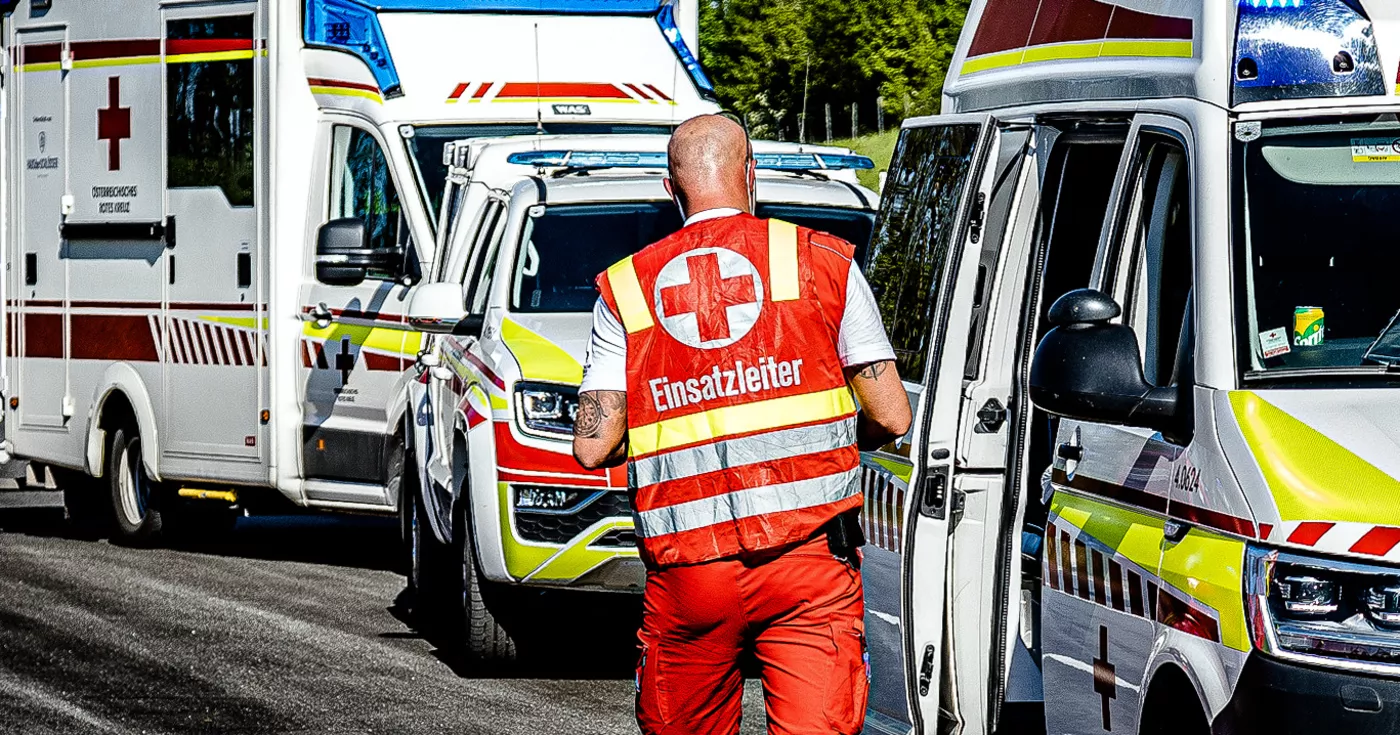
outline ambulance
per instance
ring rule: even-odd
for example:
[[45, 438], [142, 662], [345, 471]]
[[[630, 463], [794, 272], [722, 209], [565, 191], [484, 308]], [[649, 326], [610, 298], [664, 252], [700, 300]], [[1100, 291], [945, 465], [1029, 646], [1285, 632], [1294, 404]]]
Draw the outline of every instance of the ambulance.
[[76, 502], [115, 512], [118, 537], [131, 541], [155, 537], [183, 504], [179, 495], [247, 507], [268, 496], [312, 508], [394, 513], [404, 445], [402, 400], [423, 335], [406, 324], [407, 293], [433, 262], [443, 143], [469, 137], [541, 132], [662, 133], [692, 115], [716, 111], [710, 83], [694, 59], [698, 7], [659, 0], [264, 0], [150, 3], [85, 0], [11, 0], [3, 4], [7, 166], [3, 172], [8, 375], [4, 389], [7, 450], [60, 470]]
[[[410, 583], [426, 620], [451, 623], [470, 657], [498, 662], [513, 659], [538, 630], [527, 616], [546, 606], [538, 600], [541, 590], [639, 592], [644, 580], [629, 499], [626, 468], [587, 471], [572, 458], [572, 434], [597, 291], [594, 278], [615, 262], [680, 229], [681, 217], [663, 187], [668, 136], [550, 136], [461, 142], [444, 152], [450, 166], [439, 229], [438, 261], [429, 278], [413, 290], [407, 320], [417, 328], [437, 335], [420, 357], [422, 392], [408, 412], [415, 417], [405, 482], [406, 516], [413, 548]], [[873, 168], [873, 161], [844, 149], [755, 141], [757, 212], [835, 234], [861, 246], [868, 240], [878, 205], [878, 195], [855, 182], [856, 170]]]
[[868, 546], [865, 567], [872, 676], [867, 732], [890, 733], [1400, 733], [1400, 250], [1400, 4], [1379, 0], [974, 0], [946, 82], [941, 116], [905, 121], [888, 178], [867, 269], [917, 412], [912, 435], [864, 457]]

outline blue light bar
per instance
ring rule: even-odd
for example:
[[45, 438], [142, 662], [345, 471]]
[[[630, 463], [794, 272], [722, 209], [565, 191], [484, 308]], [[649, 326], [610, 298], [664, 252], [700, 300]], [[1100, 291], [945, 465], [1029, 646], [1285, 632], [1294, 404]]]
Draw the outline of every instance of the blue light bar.
[[[582, 151], [561, 151], [532, 151], [511, 153], [507, 158], [507, 163], [545, 168], [667, 168], [668, 160], [666, 152]], [[810, 153], [764, 153], [755, 155], [756, 167], [763, 170], [806, 171], [859, 169], [874, 169], [874, 160], [864, 156], [844, 154]]]
[[767, 170], [809, 171], [814, 170], [868, 169], [874, 169], [874, 161], [866, 156], [820, 153], [755, 153], [756, 168]]
[[678, 59], [685, 69], [702, 97], [711, 101], [717, 101], [714, 85], [705, 73], [694, 55], [686, 44], [675, 19], [674, 3], [666, 0], [657, 13], [656, 20], [663, 35], [671, 46]]
[[507, 163], [543, 167], [598, 168], [666, 168], [668, 155], [664, 152], [585, 151], [530, 151], [513, 153], [507, 157]]
[[305, 0], [304, 42], [309, 46], [325, 47], [347, 52], [359, 58], [368, 66], [385, 99], [402, 95], [400, 80], [375, 10], [369, 5], [358, 0]]
[[363, 4], [377, 11], [521, 13], [607, 15], [651, 15], [657, 12], [665, 0], [363, 0]]

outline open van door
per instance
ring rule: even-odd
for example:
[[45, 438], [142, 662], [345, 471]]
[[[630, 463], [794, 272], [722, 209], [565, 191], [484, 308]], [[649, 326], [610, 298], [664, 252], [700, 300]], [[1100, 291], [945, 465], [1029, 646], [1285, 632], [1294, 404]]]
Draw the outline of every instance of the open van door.
[[[870, 504], [890, 495], [901, 500], [895, 516], [902, 519], [903, 533], [885, 550], [899, 553], [898, 566], [888, 563], [867, 565], [866, 585], [871, 615], [871, 664], [876, 677], [868, 725], [872, 731], [896, 731], [911, 724], [915, 733], [936, 733], [940, 710], [940, 677], [943, 660], [950, 518], [958, 513], [953, 453], [957, 445], [962, 375], [979, 264], [975, 256], [964, 258], [964, 251], [981, 241], [990, 184], [986, 163], [996, 135], [994, 120], [985, 114], [919, 118], [905, 123], [885, 188], [881, 218], [871, 245], [868, 276], [897, 356], [898, 367], [916, 411], [912, 443], [901, 442], [866, 456], [868, 469], [887, 468], [908, 490], [902, 493], [867, 493], [867, 515], [872, 515]], [[889, 691], [895, 684], [881, 671], [902, 671], [908, 710]], [[898, 645], [883, 645], [881, 633], [898, 629]], [[897, 610], [878, 610], [880, 603], [898, 597]], [[908, 452], [900, 472], [896, 456]], [[888, 625], [897, 614], [897, 626]]]

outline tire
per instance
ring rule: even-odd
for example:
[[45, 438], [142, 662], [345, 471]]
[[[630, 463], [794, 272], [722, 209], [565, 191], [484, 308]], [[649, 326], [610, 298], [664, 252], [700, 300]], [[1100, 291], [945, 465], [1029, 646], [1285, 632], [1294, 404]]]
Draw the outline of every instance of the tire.
[[156, 542], [166, 529], [161, 488], [147, 476], [141, 457], [140, 437], [133, 429], [121, 428], [114, 432], [107, 456], [106, 473], [110, 489], [114, 528], [113, 541], [131, 545], [150, 545]]
[[81, 538], [95, 539], [104, 536], [110, 532], [113, 522], [111, 505], [108, 501], [109, 485], [101, 479], [93, 477], [82, 471], [59, 468], [53, 468], [54, 477], [63, 495], [65, 512], [71, 531]]
[[[515, 591], [506, 586], [490, 582], [482, 576], [476, 556], [470, 520], [466, 512], [455, 512], [455, 545], [460, 569], [461, 613], [461, 632], [464, 651], [471, 659], [491, 663], [511, 663], [518, 659], [517, 640], [501, 625], [500, 620], [515, 620], [518, 612]], [[464, 488], [460, 505], [465, 505], [468, 491]]]
[[406, 562], [406, 579], [409, 592], [408, 602], [415, 624], [420, 630], [435, 633], [450, 625], [453, 615], [455, 568], [448, 548], [437, 538], [419, 485], [416, 465], [410, 463], [408, 472], [403, 476], [403, 495], [409, 506], [404, 510], [407, 527], [408, 558]]
[[1173, 667], [1160, 672], [1149, 690], [1147, 700], [1144, 704], [1138, 730], [1141, 735], [1211, 735], [1211, 723], [1190, 681], [1183, 672]]

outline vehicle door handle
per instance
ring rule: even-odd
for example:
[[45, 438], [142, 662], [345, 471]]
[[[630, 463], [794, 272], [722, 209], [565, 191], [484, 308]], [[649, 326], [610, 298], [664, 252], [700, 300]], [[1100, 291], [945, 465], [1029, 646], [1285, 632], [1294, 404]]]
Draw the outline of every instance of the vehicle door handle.
[[1084, 456], [1084, 449], [1082, 446], [1065, 443], [1060, 443], [1057, 449], [1057, 456], [1061, 459], [1068, 461], [1082, 461]]
[[309, 313], [313, 320], [317, 328], [324, 329], [328, 327], [332, 321], [333, 315], [325, 302], [319, 302], [317, 306], [311, 309]]

